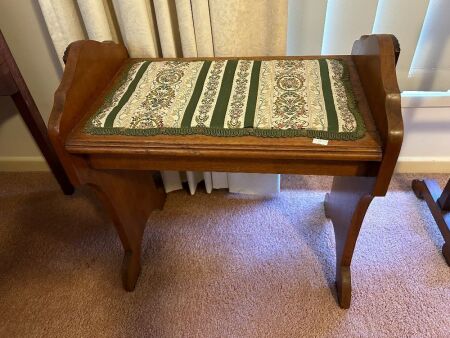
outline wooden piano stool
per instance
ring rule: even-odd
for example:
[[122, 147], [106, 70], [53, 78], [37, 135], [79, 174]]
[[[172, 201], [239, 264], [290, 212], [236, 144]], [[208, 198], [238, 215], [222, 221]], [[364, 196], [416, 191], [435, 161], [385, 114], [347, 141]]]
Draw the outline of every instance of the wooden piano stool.
[[[340, 60], [347, 65], [354, 96], [365, 126], [365, 133], [360, 138], [344, 140], [330, 139], [327, 146], [312, 143], [310, 137], [262, 137], [248, 134], [232, 137], [215, 136], [205, 133], [178, 135], [174, 132], [148, 135], [142, 134], [122, 134], [120, 129], [113, 133], [95, 134], [87, 132], [85, 126], [102, 104], [124, 65], [131, 60], [125, 47], [111, 42], [78, 41], [71, 44], [65, 54], [66, 65], [62, 81], [55, 94], [54, 106], [49, 123], [49, 136], [74, 186], [89, 185], [96, 191], [113, 221], [124, 248], [123, 281], [126, 291], [134, 290], [141, 267], [141, 244], [145, 225], [152, 210], [163, 208], [166, 194], [154, 183], [151, 172], [161, 170], [175, 170], [322, 175], [335, 176], [331, 191], [325, 198], [325, 215], [332, 220], [336, 241], [336, 282], [339, 305], [343, 308], [349, 308], [351, 297], [351, 274], [350, 267], [357, 238], [366, 212], [373, 198], [386, 194], [402, 143], [403, 127], [400, 106], [400, 96], [395, 69], [400, 50], [396, 38], [391, 35], [365, 35], [354, 43], [351, 55], [329, 56]], [[225, 58], [201, 58], [195, 59], [147, 59], [152, 62], [198, 60], [219, 62]], [[254, 57], [250, 60], [296, 60], [301, 57]], [[315, 60], [324, 56], [301, 58]], [[293, 82], [285, 82], [286, 87]]]

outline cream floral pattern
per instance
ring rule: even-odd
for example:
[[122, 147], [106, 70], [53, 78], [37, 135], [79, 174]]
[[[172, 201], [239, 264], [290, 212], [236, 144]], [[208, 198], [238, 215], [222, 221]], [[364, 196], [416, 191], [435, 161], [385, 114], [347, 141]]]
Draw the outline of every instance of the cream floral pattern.
[[306, 103], [306, 88], [304, 84], [306, 80], [305, 69], [306, 62], [299, 62], [295, 60], [280, 60], [275, 63], [274, 103], [273, 110], [273, 116], [272, 127], [279, 129], [306, 129], [309, 125], [308, 107]]
[[250, 81], [250, 71], [252, 66], [252, 62], [247, 60], [241, 60], [238, 65], [238, 69], [236, 73], [236, 79], [234, 82], [234, 86], [232, 89], [232, 96], [230, 99], [229, 105], [227, 110], [226, 123], [227, 128], [242, 128], [243, 124], [243, 119], [246, 107], [246, 101], [248, 93]]
[[218, 61], [213, 63], [210, 73], [208, 75], [207, 79], [198, 108], [198, 112], [195, 116], [192, 126], [201, 127], [207, 127], [207, 123], [211, 118], [211, 114], [214, 108], [220, 88], [221, 79], [222, 79], [224, 70], [226, 65], [226, 61]]
[[356, 122], [355, 118], [349, 109], [348, 104], [346, 98], [346, 91], [341, 79], [344, 72], [343, 65], [335, 60], [328, 60], [329, 67], [332, 69], [331, 75], [331, 79], [334, 85], [332, 86], [333, 92], [333, 96], [336, 104], [338, 108], [340, 125], [340, 130], [347, 132], [353, 131], [356, 127]]
[[185, 62], [174, 62], [170, 61], [166, 63], [166, 67], [159, 71], [153, 81], [153, 85], [143, 101], [140, 105], [140, 110], [146, 113], [144, 114], [136, 114], [132, 116], [130, 127], [142, 129], [149, 128], [160, 128], [164, 127], [164, 118], [167, 114], [167, 110], [170, 109], [175, 99], [175, 95], [177, 87], [176, 85], [181, 81], [184, 76], [184, 72], [189, 64]]
[[92, 120], [93, 125], [97, 127], [102, 127], [105, 119], [111, 111], [118, 103], [120, 99], [123, 95], [136, 74], [137, 71], [142, 64], [143, 63], [135, 63], [128, 66], [125, 69], [126, 76], [122, 78], [122, 81], [119, 81], [117, 89], [107, 98], [102, 107], [101, 110], [94, 120]]

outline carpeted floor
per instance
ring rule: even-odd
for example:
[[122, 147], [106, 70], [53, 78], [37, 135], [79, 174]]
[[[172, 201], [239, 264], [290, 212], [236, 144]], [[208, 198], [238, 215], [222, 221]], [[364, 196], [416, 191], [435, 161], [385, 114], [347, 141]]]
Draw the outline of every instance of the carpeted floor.
[[[122, 289], [119, 274], [122, 252], [118, 238], [95, 198], [87, 191], [79, 191], [74, 196], [64, 197], [48, 173], [1, 173], [0, 178], [0, 337], [326, 337], [450, 337], [450, 269], [439, 252], [443, 241], [424, 202], [416, 199], [410, 188], [411, 175], [396, 176], [387, 197], [374, 200], [365, 219], [353, 262], [353, 302], [350, 310], [342, 310], [336, 304], [334, 290], [334, 240], [331, 223], [323, 216], [323, 198], [331, 183], [331, 178], [282, 176], [282, 193], [273, 198], [260, 198], [215, 191], [209, 196], [201, 189], [194, 197], [183, 191], [169, 194], [165, 209], [152, 214], [144, 238], [143, 270], [135, 292], [127, 293]], [[447, 176], [437, 176], [442, 187]]]

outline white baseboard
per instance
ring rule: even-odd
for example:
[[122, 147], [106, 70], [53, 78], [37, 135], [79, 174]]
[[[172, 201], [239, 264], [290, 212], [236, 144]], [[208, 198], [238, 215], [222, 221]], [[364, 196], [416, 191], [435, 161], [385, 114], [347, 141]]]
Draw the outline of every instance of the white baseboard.
[[[399, 157], [395, 171], [398, 173], [450, 173], [450, 157], [439, 157], [435, 158], [431, 157]], [[39, 171], [49, 171], [49, 168], [43, 157], [37, 156], [18, 157], [10, 156], [0, 157], [0, 172], [16, 172]]]
[[395, 170], [395, 172], [400, 173], [450, 173], [450, 157], [404, 157], [400, 156], [398, 160]]
[[44, 158], [40, 156], [25, 156], [21, 157], [11, 156], [2, 156], [0, 159], [0, 171], [7, 172], [17, 172], [40, 171], [48, 171], [50, 170]]

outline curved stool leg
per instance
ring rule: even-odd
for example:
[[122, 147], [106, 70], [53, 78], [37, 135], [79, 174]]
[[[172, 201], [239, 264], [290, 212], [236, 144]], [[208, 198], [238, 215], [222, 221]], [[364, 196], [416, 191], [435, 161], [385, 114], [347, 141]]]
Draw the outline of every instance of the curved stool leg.
[[144, 231], [148, 218], [153, 210], [158, 209], [162, 209], [165, 199], [165, 193], [161, 190], [156, 188], [151, 174], [147, 172], [138, 172], [116, 171], [111, 170], [109, 171], [92, 171], [89, 179], [86, 183], [94, 188], [104, 205], [112, 219], [120, 238], [125, 252], [123, 261], [122, 276], [124, 288], [128, 291], [133, 291], [135, 287], [141, 268], [141, 244]]
[[351, 300], [351, 271], [350, 266], [357, 238], [366, 212], [373, 198], [372, 193], [375, 181], [375, 178], [363, 177], [334, 177], [332, 189], [330, 193], [326, 195], [324, 204], [325, 210], [325, 215], [332, 220], [336, 241], [336, 285], [339, 305], [343, 308], [349, 308]]

